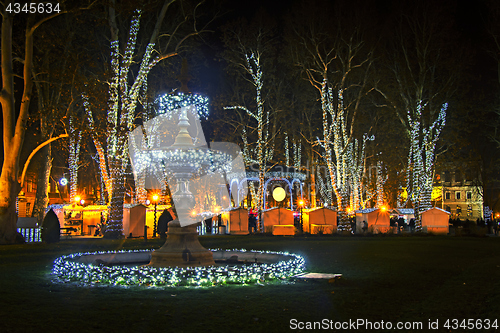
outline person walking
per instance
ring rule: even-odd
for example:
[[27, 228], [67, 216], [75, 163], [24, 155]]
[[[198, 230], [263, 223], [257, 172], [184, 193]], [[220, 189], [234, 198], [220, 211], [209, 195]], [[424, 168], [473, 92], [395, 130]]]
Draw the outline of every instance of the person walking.
[[160, 237], [160, 239], [165, 239], [166, 237], [166, 233], [168, 229], [168, 223], [173, 220], [173, 218], [169, 210], [165, 209], [160, 216], [158, 220], [158, 224], [157, 231]]

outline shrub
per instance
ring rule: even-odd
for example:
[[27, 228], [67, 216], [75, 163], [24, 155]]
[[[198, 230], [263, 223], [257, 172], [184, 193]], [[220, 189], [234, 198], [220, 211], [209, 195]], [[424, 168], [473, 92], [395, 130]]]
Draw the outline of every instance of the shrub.
[[58, 217], [51, 208], [44, 218], [42, 224], [41, 236], [43, 241], [47, 243], [52, 243], [60, 241], [60, 225]]

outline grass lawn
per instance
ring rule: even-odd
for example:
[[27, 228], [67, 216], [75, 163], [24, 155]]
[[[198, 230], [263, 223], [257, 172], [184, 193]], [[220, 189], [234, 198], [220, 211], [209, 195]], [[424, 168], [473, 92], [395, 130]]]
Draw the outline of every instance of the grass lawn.
[[[342, 273], [343, 278], [333, 283], [326, 281], [291, 281], [266, 285], [152, 289], [141, 287], [82, 287], [53, 283], [50, 273], [53, 261], [60, 255], [84, 251], [108, 250], [124, 248], [157, 248], [162, 245], [159, 240], [131, 240], [111, 241], [99, 239], [62, 241], [56, 244], [39, 244], [0, 246], [0, 332], [290, 332], [290, 319], [307, 322], [325, 319], [336, 321], [356, 320], [360, 318], [378, 322], [421, 321], [426, 329], [429, 320], [439, 319], [440, 329], [446, 319], [500, 319], [500, 238], [492, 237], [480, 238], [435, 236], [421, 237], [276, 237], [258, 235], [254, 236], [202, 236], [199, 241], [207, 248], [239, 248], [293, 252], [304, 255], [308, 272]], [[460, 328], [456, 332], [467, 331]]]

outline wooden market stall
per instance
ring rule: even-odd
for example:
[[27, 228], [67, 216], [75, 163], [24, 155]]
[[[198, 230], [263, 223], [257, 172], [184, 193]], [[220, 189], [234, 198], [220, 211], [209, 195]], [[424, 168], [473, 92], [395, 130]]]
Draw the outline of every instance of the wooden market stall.
[[386, 233], [391, 231], [389, 212], [387, 210], [378, 208], [367, 208], [369, 209], [360, 210], [355, 212], [356, 216], [356, 233], [362, 233], [363, 223], [365, 221], [367, 222], [368, 226], [367, 232], [372, 233]]
[[321, 233], [326, 234], [331, 234], [336, 233], [337, 229], [337, 212], [329, 208], [322, 207], [320, 208], [308, 209], [304, 209], [302, 218], [303, 220], [303, 231], [308, 233], [315, 234]]
[[221, 215], [222, 215], [222, 222], [226, 227], [226, 233], [240, 235], [244, 235], [249, 234], [248, 214], [248, 210], [242, 207], [238, 207], [228, 211], [224, 211]]
[[433, 207], [421, 213], [422, 227], [422, 232], [430, 232], [442, 234], [448, 234], [449, 230], [449, 223], [450, 213], [442, 209], [435, 207]]
[[264, 232], [272, 232], [273, 235], [294, 235], [295, 231], [293, 211], [284, 208], [278, 207], [274, 207], [263, 212], [263, 227]]
[[125, 237], [139, 237], [144, 236], [144, 229], [146, 221], [146, 213], [147, 207], [143, 205], [139, 204], [140, 205], [127, 205], [124, 207], [123, 220], [123, 230]]
[[[74, 203], [63, 206], [62, 212], [63, 214], [63, 220], [60, 219], [62, 233], [68, 235], [85, 235], [86, 228], [89, 223], [89, 219], [88, 219], [91, 214], [88, 210], [87, 216], [84, 215], [84, 207]], [[84, 221], [84, 216], [86, 218]]]
[[405, 220], [407, 224], [409, 223], [410, 219], [415, 218], [414, 216], [414, 212], [413, 208], [395, 208], [390, 211], [390, 215], [395, 216], [393, 217], [398, 218], [402, 217]]

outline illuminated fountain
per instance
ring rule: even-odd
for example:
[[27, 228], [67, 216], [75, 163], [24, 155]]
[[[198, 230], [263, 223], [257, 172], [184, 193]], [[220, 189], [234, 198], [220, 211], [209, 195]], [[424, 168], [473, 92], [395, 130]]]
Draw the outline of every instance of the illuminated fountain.
[[[176, 190], [172, 196], [177, 212], [177, 219], [170, 222], [166, 242], [161, 248], [154, 251], [144, 250], [78, 253], [60, 257], [54, 261], [53, 272], [57, 282], [75, 282], [81, 285], [107, 284], [128, 286], [137, 285], [152, 287], [198, 286], [210, 286], [232, 284], [244, 284], [261, 283], [274, 280], [283, 280], [303, 272], [305, 265], [304, 257], [284, 252], [233, 250], [207, 250], [199, 242], [195, 225], [198, 220], [191, 213], [195, 203], [195, 198], [188, 187], [194, 175], [201, 178], [217, 176], [210, 183], [218, 186], [223, 177], [221, 177], [222, 170], [234, 172], [239, 168], [237, 158], [233, 160], [227, 145], [211, 145], [222, 149], [212, 150], [196, 145], [187, 132], [188, 123], [185, 110], [182, 110], [179, 125], [180, 129], [173, 144], [168, 148], [143, 150], [140, 154], [132, 149], [131, 154], [136, 160], [134, 168], [138, 171], [138, 160], [148, 165], [163, 167], [155, 170], [159, 177], [168, 171], [169, 184], [176, 184]], [[215, 261], [225, 263], [217, 266]]]
[[206, 249], [199, 243], [196, 225], [199, 221], [193, 216], [194, 208], [196, 204], [194, 196], [189, 190], [189, 182], [195, 175], [201, 176], [231, 167], [232, 157], [225, 153], [201, 147], [196, 147], [191, 136], [188, 131], [189, 123], [187, 115], [187, 108], [182, 108], [179, 120], [179, 132], [173, 145], [157, 154], [166, 170], [170, 175], [169, 184], [176, 183], [176, 189], [172, 196], [178, 216], [168, 224], [167, 240], [161, 248], [153, 252], [149, 265], [155, 267], [187, 267], [215, 265], [212, 252]]
[[[197, 113], [193, 106], [186, 106], [177, 110], [178, 122], [167, 114], [159, 115], [135, 129], [129, 136], [129, 149], [136, 182], [142, 177], [143, 184], [147, 183], [143, 178], [148, 177], [148, 182], [163, 182], [167, 179], [169, 186], [175, 186], [176, 190], [171, 196], [177, 212], [177, 218], [168, 224], [167, 238], [165, 244], [155, 251], [145, 250], [77, 253], [57, 258], [54, 262], [53, 272], [58, 282], [75, 282], [86, 285], [103, 284], [119, 285], [168, 286], [211, 286], [215, 285], [260, 283], [272, 280], [281, 280], [302, 272], [305, 265], [304, 258], [295, 254], [264, 251], [226, 250], [208, 250], [199, 243], [196, 224], [206, 218], [218, 215], [220, 211], [230, 207], [230, 198], [227, 192], [225, 175], [229, 173], [233, 176], [241, 173], [241, 179], [246, 177], [245, 168], [239, 147], [235, 144], [227, 143], [212, 143], [208, 149]], [[217, 204], [202, 210], [195, 194], [218, 194]], [[194, 117], [190, 125], [188, 114]]]

